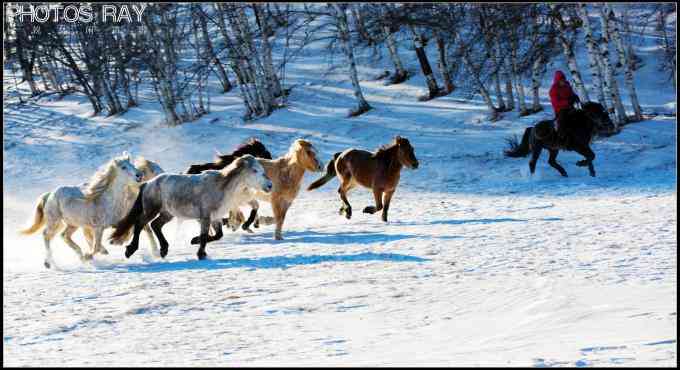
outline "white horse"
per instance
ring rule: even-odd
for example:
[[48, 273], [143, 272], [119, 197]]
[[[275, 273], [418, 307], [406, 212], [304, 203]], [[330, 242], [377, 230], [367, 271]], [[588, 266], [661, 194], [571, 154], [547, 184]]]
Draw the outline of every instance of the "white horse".
[[207, 234], [211, 225], [221, 232], [222, 216], [251, 200], [254, 192], [270, 193], [273, 185], [265, 173], [263, 166], [251, 155], [245, 155], [235, 160], [228, 166], [219, 171], [209, 170], [196, 175], [172, 174], [162, 174], [141, 186], [138, 197], [129, 213], [115, 226], [115, 230], [109, 240], [114, 244], [122, 244], [130, 230], [134, 225], [134, 233], [132, 241], [126, 248], [125, 256], [129, 258], [138, 248], [139, 235], [144, 225], [151, 222], [151, 227], [159, 240], [161, 257], [166, 257], [169, 245], [162, 232], [162, 226], [175, 217], [198, 220], [201, 226], [201, 233], [197, 241], [200, 246], [197, 255], [200, 260], [206, 258], [205, 247], [207, 243], [216, 239]]
[[[128, 153], [124, 152], [122, 156], [112, 159], [98, 171], [92, 177], [88, 182], [79, 186], [60, 186], [53, 191], [42, 194], [38, 200], [32, 225], [19, 233], [26, 235], [34, 234], [44, 226], [43, 236], [46, 250], [44, 265], [49, 268], [54, 264], [50, 247], [50, 242], [65, 224], [66, 228], [61, 235], [63, 239], [76, 253], [83, 260], [90, 260], [95, 253], [109, 254], [102, 246], [102, 236], [105, 229], [112, 226], [126, 215], [132, 206], [138, 194], [140, 184], [143, 179], [143, 173], [132, 164]], [[82, 250], [71, 238], [72, 234], [81, 226], [91, 248], [89, 253], [83, 254]]]

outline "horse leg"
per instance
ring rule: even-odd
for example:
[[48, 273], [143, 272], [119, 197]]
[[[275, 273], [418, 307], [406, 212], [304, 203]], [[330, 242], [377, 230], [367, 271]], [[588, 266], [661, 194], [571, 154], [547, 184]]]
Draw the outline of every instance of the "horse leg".
[[[208, 237], [207, 243], [221, 239], [223, 237], [222, 224], [221, 220], [215, 220], [217, 221], [212, 221], [210, 225], [215, 233], [214, 237], [210, 235]], [[200, 235], [193, 238], [192, 237], [190, 244], [194, 245], [199, 244], [201, 240]]]
[[151, 223], [151, 227], [154, 233], [158, 239], [160, 244], [160, 255], [163, 259], [167, 255], [169, 243], [164, 236], [162, 232], [162, 227], [167, 223], [172, 220], [173, 217], [170, 213], [163, 211]]
[[288, 208], [290, 207], [290, 203], [282, 200], [278, 200], [273, 202], [272, 203], [272, 208], [276, 224], [276, 228], [274, 234], [274, 240], [283, 240], [282, 233], [282, 228]]
[[43, 236], [45, 247], [46, 253], [44, 262], [44, 266], [49, 269], [54, 264], [50, 244], [51, 241], [54, 237], [58, 233], [62, 226], [61, 220], [55, 223], [49, 223], [49, 220], [47, 226], [43, 232]]
[[155, 239], [154, 234], [150, 226], [147, 224], [143, 228], [146, 233], [148, 239], [150, 243], [150, 247], [149, 249], [151, 253], [154, 257], [160, 257], [160, 253]]
[[[254, 201], [249, 202], [252, 208], [249, 217], [246, 221], [242, 226], [242, 230], [252, 233], [252, 230], [250, 230], [250, 226], [253, 222], [257, 220], [257, 216], [259, 205], [259, 204], [256, 200], [252, 200]], [[253, 226], [258, 227], [259, 227], [259, 223], [257, 223]]]
[[103, 228], [101, 227], [95, 227], [94, 230], [94, 248], [92, 248], [90, 253], [85, 253], [83, 257], [83, 259], [88, 260], [92, 260], [95, 253], [100, 253], [100, 252], [102, 248], [102, 244]]
[[594, 168], [593, 163], [592, 163], [595, 158], [595, 153], [591, 150], [589, 146], [585, 145], [577, 145], [574, 150], [578, 153], [582, 155], [586, 158], [585, 160], [589, 170], [590, 176], [595, 177], [595, 172]]
[[383, 203], [384, 203], [382, 215], [382, 221], [387, 222], [388, 211], [392, 197], [396, 189], [391, 191], [384, 193], [384, 198]]
[[61, 236], [64, 241], [78, 256], [82, 261], [83, 255], [81, 248], [73, 241], [71, 237], [75, 232], [78, 228], [75, 226], [69, 225], [67, 224], [66, 228], [62, 231]]
[[352, 187], [352, 181], [351, 177], [345, 177], [341, 177], [342, 182], [338, 190], [338, 192], [343, 203], [343, 205], [340, 209], [339, 213], [342, 215], [344, 212], [346, 219], [351, 219], [352, 212], [352, 208], [348, 200], [346, 195]]
[[201, 227], [200, 240], [200, 246], [198, 250], [197, 255], [198, 259], [201, 260], [205, 259], [207, 256], [205, 249], [208, 239], [209, 235], [208, 234], [211, 223], [209, 218], [205, 218], [200, 220]]
[[529, 163], [530, 171], [531, 174], [534, 174], [536, 166], [537, 161], [540, 156], [543, 147], [537, 144], [533, 146], [532, 151], [532, 155]]
[[549, 149], [549, 158], [548, 162], [551, 166], [559, 171], [562, 176], [567, 177], [568, 177], [567, 173], [563, 167], [556, 161], [557, 153], [558, 155], [558, 150], [554, 149]]
[[94, 249], [94, 233], [92, 229], [84, 225], [83, 229], [83, 233], [90, 249]]
[[365, 213], [374, 214], [374, 213], [383, 209], [383, 205], [382, 200], [383, 190], [376, 187], [373, 188], [373, 193], [376, 206], [368, 206], [364, 208], [363, 212]]

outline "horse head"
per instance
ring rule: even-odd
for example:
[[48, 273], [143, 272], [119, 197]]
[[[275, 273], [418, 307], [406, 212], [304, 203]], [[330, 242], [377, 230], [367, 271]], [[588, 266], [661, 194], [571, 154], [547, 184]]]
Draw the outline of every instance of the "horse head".
[[318, 157], [318, 152], [314, 146], [308, 141], [301, 139], [297, 139], [291, 146], [291, 150], [293, 154], [299, 163], [307, 170], [314, 172], [318, 172], [323, 170], [323, 165], [322, 161]]
[[133, 165], [130, 154], [128, 152], [124, 152], [122, 156], [113, 159], [112, 164], [117, 172], [117, 174], [121, 174], [126, 177], [126, 182], [137, 183], [141, 183], [144, 177], [144, 173]]
[[401, 164], [409, 168], [414, 169], [418, 169], [419, 163], [415, 155], [414, 150], [409, 141], [409, 140], [400, 136], [395, 136], [395, 143], [398, 148], [398, 157]]
[[268, 193], [272, 190], [273, 186], [272, 182], [267, 176], [263, 167], [256, 159], [255, 157], [249, 154], [246, 154], [236, 159], [228, 168], [234, 167], [243, 174], [243, 178], [244, 184], [247, 188], [259, 190]]
[[594, 123], [596, 129], [609, 129], [615, 127], [607, 111], [604, 106], [599, 103], [595, 102], [587, 102], [582, 105], [582, 109], [590, 120]]

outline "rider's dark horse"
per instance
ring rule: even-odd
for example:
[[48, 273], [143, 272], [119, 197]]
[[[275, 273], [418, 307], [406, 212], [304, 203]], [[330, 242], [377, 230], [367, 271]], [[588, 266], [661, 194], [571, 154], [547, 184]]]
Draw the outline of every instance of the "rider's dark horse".
[[574, 109], [566, 114], [563, 123], [564, 137], [558, 136], [552, 120], [539, 121], [535, 126], [526, 129], [520, 144], [515, 138], [508, 140], [510, 148], [505, 151], [505, 155], [509, 157], [526, 157], [531, 151], [532, 155], [529, 164], [531, 174], [535, 172], [536, 163], [544, 147], [549, 151], [549, 158], [548, 163], [563, 176], [567, 176], [565, 169], [555, 160], [559, 150], [566, 150], [575, 151], [586, 158], [577, 162], [577, 166], [588, 166], [591, 177], [596, 175], [592, 162], [596, 156], [590, 147], [590, 142], [599, 129], [613, 125], [605, 109], [601, 104], [594, 102], [582, 103], [582, 109]]

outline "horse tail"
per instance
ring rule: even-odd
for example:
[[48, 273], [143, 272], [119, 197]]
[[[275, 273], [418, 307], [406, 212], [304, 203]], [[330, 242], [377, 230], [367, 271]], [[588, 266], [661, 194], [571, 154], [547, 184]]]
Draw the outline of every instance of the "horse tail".
[[312, 183], [307, 189], [309, 191], [316, 189], [322, 186], [328, 182], [336, 176], [335, 162], [342, 152], [338, 152], [333, 155], [333, 159], [328, 162], [326, 166], [326, 171], [325, 175]]
[[133, 206], [128, 214], [114, 226], [114, 231], [109, 239], [110, 243], [119, 245], [124, 243], [129, 238], [129, 230], [134, 226], [136, 222], [143, 214], [143, 190], [147, 183], [142, 183], [140, 187], [138, 197], [137, 197]]
[[33, 221], [31, 226], [26, 228], [19, 231], [20, 234], [25, 235], [30, 235], [36, 232], [43, 227], [46, 222], [46, 219], [44, 213], [44, 209], [47, 199], [51, 193], [48, 192], [41, 195], [38, 200], [35, 210]]
[[526, 157], [530, 152], [530, 140], [532, 129], [531, 127], [526, 128], [522, 138], [521, 142], [518, 143], [515, 137], [507, 140], [509, 145], [509, 149], [505, 150], [504, 153], [507, 157], [511, 157], [515, 158], [520, 157]]

